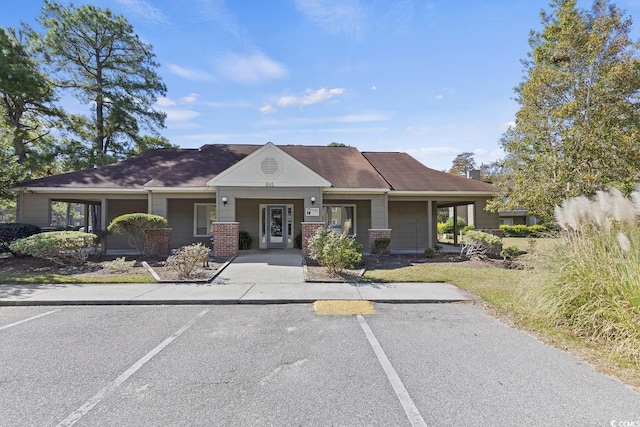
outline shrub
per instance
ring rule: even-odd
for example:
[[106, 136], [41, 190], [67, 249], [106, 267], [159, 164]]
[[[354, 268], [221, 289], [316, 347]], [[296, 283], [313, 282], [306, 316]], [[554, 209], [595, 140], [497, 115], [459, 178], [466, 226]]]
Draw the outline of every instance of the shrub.
[[143, 255], [150, 255], [146, 252], [145, 245], [145, 240], [146, 234], [150, 229], [166, 228], [169, 226], [168, 221], [161, 216], [143, 213], [132, 213], [119, 216], [111, 222], [107, 229], [108, 233], [127, 235], [129, 244]]
[[543, 225], [539, 224], [530, 226], [522, 225], [503, 225], [505, 224], [499, 226], [500, 230], [502, 230], [505, 234], [509, 236], [520, 237], [524, 237], [537, 234], [543, 233], [548, 231], [547, 227]]
[[[446, 234], [453, 233], [454, 227], [454, 219], [453, 217], [449, 217], [445, 223], [444, 227], [442, 227], [442, 233], [440, 234], [448, 233]], [[463, 228], [468, 225], [467, 224], [466, 222], [463, 218], [459, 217], [457, 219], [457, 226], [458, 230], [463, 230]]]
[[338, 234], [325, 230], [319, 230], [309, 240], [309, 248], [311, 258], [316, 260], [322, 265], [328, 268], [331, 273], [336, 274], [340, 274], [344, 268], [353, 268], [360, 264], [362, 258], [363, 246], [354, 239], [342, 234]]
[[177, 272], [179, 277], [182, 279], [187, 279], [191, 277], [198, 264], [209, 257], [209, 248], [198, 242], [194, 244], [182, 247], [173, 251], [172, 255], [167, 259], [167, 267]]
[[82, 265], [92, 250], [95, 246], [96, 235], [77, 231], [53, 231], [55, 232], [40, 233], [21, 239], [14, 241], [10, 246], [12, 251], [21, 254], [48, 259], [59, 265]]
[[444, 234], [445, 232], [446, 224], [443, 222], [438, 222], [437, 225], [437, 233], [440, 234]]
[[527, 252], [522, 251], [515, 246], [508, 246], [510, 247], [503, 248], [500, 252], [500, 256], [501, 256], [506, 260], [513, 260], [522, 255], [526, 253]]
[[129, 268], [133, 267], [135, 263], [135, 260], [130, 261], [126, 261], [125, 257], [119, 257], [114, 260], [108, 263], [107, 270], [112, 273], [122, 273], [126, 272]]
[[381, 255], [386, 252], [390, 245], [391, 238], [387, 237], [381, 237], [374, 240], [374, 248], [376, 255]]
[[435, 249], [431, 248], [427, 248], [424, 250], [424, 254], [425, 258], [434, 258], [436, 253]]
[[468, 257], [492, 256], [496, 256], [502, 251], [502, 240], [497, 236], [487, 233], [474, 230], [470, 230], [463, 238], [463, 250]]
[[245, 231], [240, 231], [239, 234], [239, 250], [247, 250], [251, 249], [251, 245], [253, 240], [252, 237], [249, 232]]
[[475, 230], [475, 225], [471, 224], [472, 225], [468, 225], [462, 228], [462, 230], [461, 230], [463, 234], [466, 234], [468, 231]]
[[0, 253], [9, 252], [16, 255], [10, 248], [10, 244], [15, 241], [41, 232], [40, 227], [31, 224], [19, 223], [4, 223], [0, 225]]
[[638, 365], [640, 361], [640, 275], [638, 271], [640, 259], [640, 187], [632, 195], [631, 200], [626, 198], [619, 191], [599, 192], [593, 200], [581, 197], [566, 200], [556, 210], [556, 218], [563, 231], [559, 234], [558, 243], [547, 252], [538, 251], [538, 260], [542, 267], [538, 271], [540, 283], [536, 293], [538, 315], [555, 326], [565, 327], [577, 336], [606, 346], [616, 355]]

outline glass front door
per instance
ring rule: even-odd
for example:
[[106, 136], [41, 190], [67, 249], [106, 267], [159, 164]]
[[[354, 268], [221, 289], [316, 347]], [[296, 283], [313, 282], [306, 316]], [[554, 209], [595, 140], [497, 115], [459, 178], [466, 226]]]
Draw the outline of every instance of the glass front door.
[[287, 231], [285, 225], [286, 224], [285, 217], [286, 210], [285, 206], [267, 206], [267, 214], [265, 219], [267, 228], [266, 232], [267, 238], [267, 247], [272, 248], [284, 248], [287, 241]]

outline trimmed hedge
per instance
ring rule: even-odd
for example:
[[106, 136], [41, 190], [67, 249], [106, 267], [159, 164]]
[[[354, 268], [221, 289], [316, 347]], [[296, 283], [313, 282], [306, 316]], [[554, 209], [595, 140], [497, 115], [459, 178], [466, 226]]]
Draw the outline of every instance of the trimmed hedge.
[[107, 228], [107, 232], [110, 233], [126, 235], [128, 238], [128, 243], [134, 248], [142, 254], [149, 255], [145, 251], [145, 237], [148, 230], [155, 229], [169, 228], [169, 222], [162, 216], [144, 213], [132, 213], [122, 215], [117, 217], [111, 222]]
[[0, 253], [10, 252], [14, 255], [16, 255], [10, 248], [11, 243], [19, 239], [25, 238], [41, 232], [41, 228], [33, 224], [19, 223], [2, 223], [0, 226]]
[[505, 234], [509, 236], [520, 237], [524, 237], [539, 233], [543, 233], [548, 231], [547, 227], [543, 225], [538, 224], [530, 226], [522, 225], [500, 225], [499, 227]]
[[40, 233], [21, 239], [14, 241], [10, 246], [11, 250], [18, 254], [42, 258], [50, 260], [59, 265], [82, 265], [93, 249], [95, 249], [95, 242], [97, 238], [95, 234], [76, 231], [53, 231], [55, 232]]

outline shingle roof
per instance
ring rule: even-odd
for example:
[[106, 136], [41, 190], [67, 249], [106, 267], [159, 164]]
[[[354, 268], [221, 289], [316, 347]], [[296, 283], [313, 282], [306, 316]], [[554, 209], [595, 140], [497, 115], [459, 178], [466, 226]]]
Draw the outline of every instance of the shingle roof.
[[193, 149], [150, 149], [120, 162], [95, 168], [82, 170], [28, 181], [19, 184], [24, 187], [44, 187], [93, 188], [119, 188], [132, 189], [141, 188], [150, 180], [163, 171], [173, 166], [186, 156], [197, 150]]
[[363, 152], [362, 154], [370, 163], [386, 180], [394, 191], [469, 191], [492, 192], [496, 189], [490, 184], [480, 181], [466, 178], [428, 168], [406, 153], [390, 152]]
[[[146, 187], [205, 187], [208, 181], [262, 147], [261, 145], [210, 144], [198, 149], [152, 149], [115, 164], [33, 180], [22, 183], [23, 187], [98, 188], [142, 189]], [[399, 191], [473, 191], [490, 192], [495, 190], [490, 184], [460, 177], [428, 168], [405, 153], [375, 152], [361, 152], [352, 147], [306, 146], [285, 145], [278, 148], [330, 182], [336, 188], [370, 189], [388, 188]]]

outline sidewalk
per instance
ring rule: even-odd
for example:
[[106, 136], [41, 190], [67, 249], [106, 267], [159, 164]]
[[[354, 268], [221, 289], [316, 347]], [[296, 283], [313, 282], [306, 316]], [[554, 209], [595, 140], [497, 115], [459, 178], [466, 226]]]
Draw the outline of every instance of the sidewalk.
[[246, 251], [224, 266], [212, 283], [156, 283], [134, 284], [64, 284], [0, 285], [0, 306], [33, 305], [139, 305], [162, 304], [166, 305], [189, 304], [262, 304], [311, 303], [318, 300], [362, 300], [391, 303], [427, 303], [469, 301], [477, 297], [450, 284], [444, 283], [319, 283], [305, 282], [300, 251]]
[[49, 305], [139, 305], [162, 304], [167, 305], [190, 304], [262, 304], [311, 303], [317, 300], [366, 300], [374, 302], [399, 303], [421, 303], [452, 302], [474, 300], [474, 296], [452, 285], [444, 283], [387, 283], [383, 284], [367, 283], [306, 283], [258, 284], [244, 283], [230, 284], [214, 282], [210, 284], [189, 284], [185, 283], [173, 284], [98, 284], [0, 285], [0, 306]]

